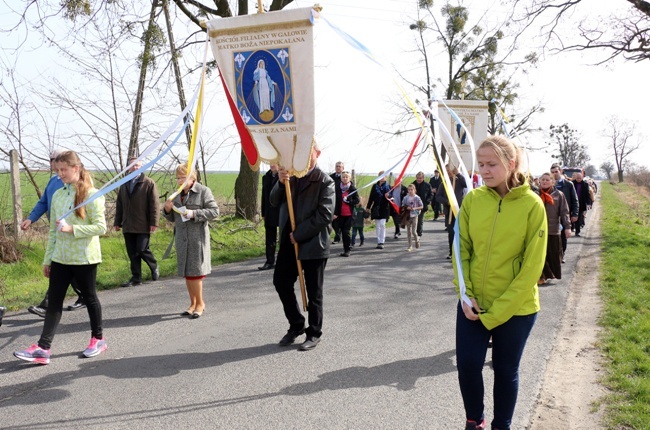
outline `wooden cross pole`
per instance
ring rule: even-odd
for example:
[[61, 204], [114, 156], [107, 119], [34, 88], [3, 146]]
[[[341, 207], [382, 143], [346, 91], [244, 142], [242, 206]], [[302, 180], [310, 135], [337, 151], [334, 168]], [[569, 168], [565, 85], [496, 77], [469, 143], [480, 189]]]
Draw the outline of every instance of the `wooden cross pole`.
[[[303, 311], [307, 312], [307, 300], [306, 293], [304, 276], [301, 262], [298, 257], [299, 253], [299, 247], [298, 243], [294, 243], [294, 248], [296, 257], [297, 269], [300, 282], [301, 294], [303, 306]], [[292, 232], [294, 232], [296, 228], [296, 225], [292, 198], [289, 179], [284, 181], [286, 193], [288, 209], [290, 220]]]
[[256, 13], [264, 13], [263, 2], [263, 0], [258, 0], [258, 12]]

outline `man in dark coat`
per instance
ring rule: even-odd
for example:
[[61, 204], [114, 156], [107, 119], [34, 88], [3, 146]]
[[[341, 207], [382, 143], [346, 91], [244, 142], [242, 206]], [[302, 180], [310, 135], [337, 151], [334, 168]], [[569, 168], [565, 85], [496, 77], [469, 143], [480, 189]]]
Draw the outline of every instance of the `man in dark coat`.
[[437, 220], [440, 214], [441, 210], [441, 204], [437, 201], [436, 196], [438, 190], [442, 185], [442, 178], [439, 171], [436, 169], [433, 176], [430, 179], [429, 183], [432, 190], [432, 194], [431, 205], [434, 212], [434, 220]]
[[417, 228], [417, 232], [418, 236], [422, 237], [423, 227], [423, 223], [425, 214], [433, 196], [432, 191], [430, 184], [424, 181], [424, 173], [421, 171], [416, 174], [416, 180], [412, 183], [416, 188], [416, 193], [421, 199], [423, 204], [423, 208], [418, 216]]
[[[156, 184], [152, 179], [141, 173], [128, 182], [119, 187], [116, 203], [116, 211], [114, 221], [114, 230], [123, 232], [127, 251], [130, 261], [131, 278], [121, 286], [128, 287], [142, 284], [142, 277], [141, 262], [144, 261], [150, 269], [152, 278], [155, 282], [159, 277], [159, 270], [156, 259], [149, 248], [150, 236], [158, 227], [160, 209], [159, 196]], [[130, 174], [141, 167], [142, 163], [138, 162], [129, 169]], [[133, 163], [137, 158], [129, 158], [128, 164]]]
[[[335, 172], [330, 175], [334, 182], [335, 189], [338, 189], [340, 185], [342, 172], [344, 171], [344, 163], [341, 161], [337, 161], [335, 165]], [[338, 244], [341, 240], [341, 228], [335, 218], [332, 222], [332, 227], [334, 231], [335, 236], [331, 244]]]
[[262, 270], [268, 270], [273, 268], [275, 263], [275, 256], [277, 240], [277, 232], [279, 224], [279, 208], [270, 204], [270, 194], [273, 187], [278, 180], [278, 166], [275, 164], [271, 164], [269, 169], [262, 179], [262, 192], [261, 213], [264, 221], [265, 233], [266, 255], [266, 263], [257, 269]]
[[[435, 199], [442, 203], [445, 219], [445, 227], [448, 233], [448, 241], [449, 251], [447, 259], [452, 259], [452, 248], [454, 237], [454, 231], [455, 217], [451, 208], [451, 204], [445, 190], [445, 183], [439, 187]], [[464, 197], [467, 191], [467, 182], [464, 176], [458, 172], [458, 168], [452, 168], [448, 163], [446, 166], [446, 170], [454, 191], [454, 195], [460, 208]]]
[[[578, 220], [579, 203], [575, 188], [571, 182], [564, 177], [562, 169], [559, 164], [555, 163], [550, 167], [550, 172], [555, 180], [556, 182], [555, 189], [562, 191], [566, 199], [569, 209], [571, 222], [574, 223]], [[567, 240], [566, 235], [562, 234], [561, 236], [563, 252], [565, 255], [567, 247]], [[564, 255], [561, 261], [564, 262]]]
[[[335, 204], [335, 196], [334, 181], [316, 165], [317, 159], [322, 151], [314, 145], [311, 155], [309, 170], [303, 178], [291, 177], [287, 171], [280, 167], [279, 172], [279, 179], [271, 191], [270, 201], [272, 205], [280, 207], [281, 232], [280, 243], [273, 280], [274, 285], [283, 305], [284, 312], [290, 326], [288, 332], [278, 343], [282, 346], [292, 345], [298, 336], [306, 332], [306, 339], [299, 348], [305, 352], [316, 347], [322, 335], [324, 270], [329, 256], [331, 225]], [[294, 285], [298, 277], [296, 257], [294, 244], [298, 244], [298, 257], [302, 264], [308, 301], [308, 326], [305, 330], [305, 318], [302, 314], [294, 290]], [[289, 180], [293, 203], [296, 228], [292, 231], [288, 213], [285, 180]]]
[[577, 171], [574, 176], [572, 183], [575, 189], [578, 200], [579, 207], [577, 220], [573, 224], [576, 237], [581, 237], [580, 234], [581, 229], [584, 225], [584, 221], [587, 210], [591, 208], [592, 202], [589, 190], [589, 184], [583, 180], [583, 174]]

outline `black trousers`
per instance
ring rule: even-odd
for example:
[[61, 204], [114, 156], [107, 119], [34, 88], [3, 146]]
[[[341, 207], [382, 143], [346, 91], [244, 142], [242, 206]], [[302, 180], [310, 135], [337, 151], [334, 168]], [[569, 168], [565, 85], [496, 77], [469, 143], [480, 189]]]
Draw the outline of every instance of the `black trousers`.
[[399, 215], [393, 215], [391, 216], [394, 223], [395, 231], [394, 235], [396, 236], [401, 234], [401, 216]]
[[341, 240], [341, 226], [339, 225], [338, 218], [337, 219], [332, 221], [332, 228], [335, 234], [333, 241], [340, 242]]
[[418, 236], [422, 236], [423, 230], [423, 226], [424, 218], [426, 211], [422, 209], [418, 215], [418, 218], [416, 231], [418, 235]]
[[102, 313], [101, 306], [96, 293], [96, 277], [98, 264], [84, 265], [68, 265], [52, 262], [50, 269], [49, 287], [48, 291], [49, 303], [46, 313], [44, 325], [38, 344], [42, 349], [50, 349], [57, 328], [61, 318], [63, 304], [68, 286], [75, 280], [85, 300], [90, 320], [92, 337], [101, 339], [103, 335], [102, 326]]
[[[77, 284], [76, 280], [73, 279], [71, 282], [71, 286], [72, 288], [78, 296], [77, 300], [75, 301], [78, 303], [85, 303], [82, 295]], [[49, 304], [49, 297], [47, 291], [43, 299], [39, 305], [40, 308], [47, 309], [47, 308]]]
[[145, 261], [152, 273], [157, 269], [157, 262], [155, 257], [149, 248], [150, 238], [150, 234], [146, 233], [124, 233], [124, 237], [127, 251], [130, 261], [130, 267], [132, 275], [131, 280], [140, 282], [142, 279], [141, 261]]
[[431, 206], [434, 212], [434, 218], [436, 219], [441, 215], [439, 214], [443, 213], [442, 205], [439, 203], [434, 199], [433, 200], [431, 203]]
[[[298, 331], [304, 328], [305, 320], [295, 293], [294, 288], [298, 275], [294, 246], [290, 241], [289, 236], [290, 228], [286, 227], [282, 229], [279, 250], [274, 271], [273, 282], [280, 299], [291, 330]], [[309, 325], [306, 330], [308, 336], [320, 337], [322, 333], [323, 309], [323, 293], [324, 271], [328, 259], [301, 260], [304, 276], [308, 303], [308, 321]]]
[[347, 252], [351, 250], [351, 229], [353, 220], [351, 216], [342, 216], [337, 218], [337, 223], [340, 228], [342, 241], [344, 246], [344, 251]]
[[275, 256], [277, 244], [278, 228], [277, 226], [265, 226], [265, 235], [266, 257], [266, 263], [272, 265], [275, 263]]
[[576, 222], [571, 225], [575, 228], [574, 229], [576, 234], [580, 234], [582, 228], [585, 223], [585, 211], [579, 211], [578, 218]]

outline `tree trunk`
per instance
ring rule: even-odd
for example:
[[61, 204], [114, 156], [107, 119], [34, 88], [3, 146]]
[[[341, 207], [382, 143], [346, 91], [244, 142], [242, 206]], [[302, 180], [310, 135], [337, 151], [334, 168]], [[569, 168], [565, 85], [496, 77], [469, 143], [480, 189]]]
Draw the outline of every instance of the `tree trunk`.
[[[170, 49], [171, 58], [175, 80], [179, 97], [181, 112], [185, 109], [187, 105], [185, 98], [180, 69], [178, 62], [178, 55], [174, 40], [168, 6], [168, 0], [163, 0], [163, 9], [164, 11]], [[188, 123], [185, 132], [188, 144], [191, 142], [191, 133], [190, 124]], [[185, 122], [189, 114], [188, 114], [184, 118]]]
[[250, 166], [242, 150], [240, 160], [240, 171], [235, 183], [236, 216], [244, 218], [248, 220], [254, 221], [258, 212], [258, 197], [259, 171], [253, 171]]
[[619, 183], [623, 183], [624, 181], [623, 170], [619, 170], [617, 171], [618, 175], [618, 181]]
[[[152, 7], [148, 23], [147, 36], [145, 42], [143, 60], [141, 66], [139, 82], [134, 109], [133, 119], [128, 152], [128, 157], [134, 157], [139, 155], [139, 147], [138, 143], [139, 131], [141, 121], [142, 109], [142, 102], [148, 64], [146, 60], [147, 55], [151, 48], [151, 43], [149, 35], [155, 21], [155, 14], [158, 2], [158, 0], [152, 0]], [[125, 164], [120, 160], [122, 166]]]

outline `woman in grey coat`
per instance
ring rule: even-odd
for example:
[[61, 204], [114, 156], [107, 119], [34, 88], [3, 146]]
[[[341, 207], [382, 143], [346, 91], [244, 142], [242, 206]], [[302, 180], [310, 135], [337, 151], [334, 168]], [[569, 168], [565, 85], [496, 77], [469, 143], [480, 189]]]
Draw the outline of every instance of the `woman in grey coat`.
[[178, 274], [184, 277], [190, 298], [190, 307], [181, 314], [194, 319], [200, 317], [205, 309], [202, 293], [203, 280], [211, 270], [210, 236], [208, 222], [218, 217], [219, 213], [217, 204], [210, 189], [196, 182], [196, 174], [193, 170], [189, 178], [187, 178], [187, 165], [179, 165], [176, 170], [176, 179], [179, 184], [186, 183], [182, 192], [173, 199], [165, 202], [162, 215], [170, 221], [175, 222], [175, 240]]

